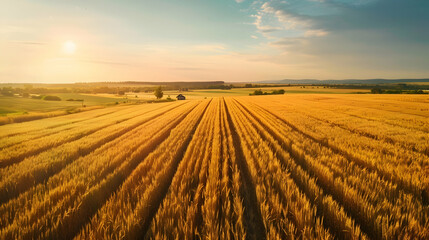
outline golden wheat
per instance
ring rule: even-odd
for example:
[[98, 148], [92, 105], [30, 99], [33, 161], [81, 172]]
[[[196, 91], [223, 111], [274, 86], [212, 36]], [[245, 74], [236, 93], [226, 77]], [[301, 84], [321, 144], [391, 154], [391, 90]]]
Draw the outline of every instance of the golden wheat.
[[423, 239], [429, 239], [429, 100], [426, 96], [326, 95], [297, 95], [222, 98], [106, 108], [62, 116], [0, 126], [0, 239], [6, 239], [142, 239]]

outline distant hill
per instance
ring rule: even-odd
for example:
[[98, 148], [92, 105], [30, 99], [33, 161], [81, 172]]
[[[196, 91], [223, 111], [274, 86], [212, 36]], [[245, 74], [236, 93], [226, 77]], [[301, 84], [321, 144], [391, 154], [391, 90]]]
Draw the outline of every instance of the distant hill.
[[307, 79], [294, 80], [292, 79], [274, 80], [270, 80], [260, 81], [256, 83], [281, 84], [385, 84], [398, 83], [421, 82], [429, 82], [429, 78], [425, 78], [427, 79], [364, 79], [366, 80], [360, 79], [356, 79], [334, 80], [325, 80]]

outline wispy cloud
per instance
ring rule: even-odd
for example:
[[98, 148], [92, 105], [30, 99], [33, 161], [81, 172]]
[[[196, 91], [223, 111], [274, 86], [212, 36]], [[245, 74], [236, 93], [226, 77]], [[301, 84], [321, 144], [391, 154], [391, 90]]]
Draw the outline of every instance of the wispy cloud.
[[[269, 1], [261, 4], [257, 12], [258, 13], [252, 16], [255, 18], [254, 24], [260, 33], [261, 33], [268, 38], [285, 37], [281, 35], [297, 37], [297, 34], [301, 36], [305, 36], [305, 32], [315, 35], [316, 31], [319, 33], [323, 32], [328, 33], [322, 29], [313, 29], [315, 24], [311, 16], [300, 11], [297, 7], [302, 4], [303, 0], [299, 5], [296, 1]], [[322, 4], [319, 2], [315, 3], [309, 0], [308, 4]], [[269, 34], [274, 33], [276, 34]]]
[[110, 65], [129, 66], [135, 66], [137, 65], [125, 62], [121, 62], [105, 60], [92, 59], [80, 58], [75, 58], [61, 57], [57, 57], [59, 58], [55, 58], [47, 59], [47, 61], [52, 62], [75, 62], [88, 63], [95, 64]]
[[129, 66], [135, 66], [135, 64], [132, 64], [124, 62], [109, 61], [101, 60], [84, 59], [78, 59], [78, 61], [82, 62], [98, 64], [112, 65]]
[[30, 41], [9, 41], [9, 43], [16, 44], [31, 45], [45, 45], [48, 44], [44, 42]]
[[[75, 8], [75, 1], [61, 1], [53, 3], [46, 1], [11, 1], [0, 16], [0, 65], [4, 74], [9, 74], [8, 79], [31, 79], [43, 79], [55, 81], [74, 81], [78, 79], [104, 79], [197, 80], [208, 79], [241, 81], [296, 77], [302, 78], [389, 77], [426, 77], [429, 73], [427, 65], [429, 61], [429, 23], [429, 0], [232, 0], [226, 5], [219, 1], [196, 1], [192, 3], [171, 0], [155, 1], [149, 5], [141, 1], [123, 3], [112, 0], [94, 1], [82, 8]], [[76, 43], [77, 51], [72, 56], [61, 53], [61, 44], [69, 39]]]
[[204, 44], [202, 45], [197, 45], [193, 46], [194, 49], [198, 51], [216, 52], [221, 52], [227, 49], [226, 48], [223, 44]]
[[[352, 72], [356, 75], [393, 72], [392, 68], [401, 70], [402, 73], [416, 69], [425, 72], [421, 67], [429, 53], [429, 31], [425, 30], [429, 24], [429, 16], [426, 11], [429, 7], [429, 1], [379, 0], [270, 0], [266, 1], [255, 1], [253, 5], [256, 13], [252, 15], [257, 32], [266, 38], [266, 46], [277, 51], [277, 55], [273, 54], [259, 57], [265, 60], [287, 65], [291, 64], [290, 59], [298, 63], [306, 64], [306, 61], [314, 67], [331, 71], [337, 71]], [[415, 59], [412, 63], [404, 59]]]
[[172, 70], [183, 71], [204, 71], [208, 70], [206, 68], [190, 67], [177, 67], [173, 68], [169, 68]]
[[[378, 0], [361, 0], [357, 1], [349, 0], [292, 0], [286, 1], [274, 0], [264, 2], [260, 2], [254, 23], [258, 31], [271, 41], [273, 46], [277, 46], [282, 44], [289, 45], [288, 37], [292, 42], [296, 42], [296, 39], [309, 38], [316, 44], [317, 38], [332, 37], [332, 42], [335, 43], [335, 37], [351, 35], [355, 32], [360, 32], [360, 41], [371, 38], [379, 35], [379, 41], [372, 44], [383, 44], [382, 41], [391, 42], [400, 41], [407, 42], [418, 42], [421, 44], [429, 43], [429, 31], [425, 30], [429, 24], [429, 16], [424, 9], [429, 9], [429, 1]], [[348, 39], [349, 42], [359, 41], [359, 39]], [[346, 39], [341, 39], [337, 38], [338, 42]]]
[[429, 8], [429, 1], [378, 0], [292, 0], [286, 1], [276, 0], [272, 0], [260, 4], [254, 23], [257, 29], [260, 30], [265, 26], [274, 26], [278, 30], [282, 30], [286, 33], [292, 30], [302, 30], [301, 32], [303, 37], [325, 36], [332, 32], [333, 33], [348, 31], [380, 31], [384, 34], [401, 38], [406, 38], [420, 40], [429, 40], [429, 31], [424, 30], [429, 24], [429, 15], [426, 13]]
[[307, 30], [304, 34], [305, 37], [320, 37], [325, 36], [329, 34], [329, 32], [325, 30], [315, 29], [317, 30]]

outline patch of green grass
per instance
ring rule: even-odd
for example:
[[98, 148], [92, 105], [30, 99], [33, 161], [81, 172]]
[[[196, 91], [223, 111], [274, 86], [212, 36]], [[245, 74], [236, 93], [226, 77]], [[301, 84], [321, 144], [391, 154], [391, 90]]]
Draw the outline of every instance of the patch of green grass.
[[0, 116], [4, 116], [8, 114], [15, 113], [17, 112], [9, 109], [4, 108], [0, 108]]
[[46, 112], [53, 111], [70, 107], [74, 107], [79, 106], [75, 103], [63, 101], [46, 101], [39, 99], [22, 98], [14, 97], [10, 97], [0, 96], [0, 109], [11, 112]]
[[[286, 94], [351, 94], [365, 92], [369, 92], [369, 90], [361, 89], [340, 89], [316, 87], [311, 87], [302, 88], [293, 86], [291, 87], [284, 87], [262, 88], [235, 88], [228, 90], [211, 89], [197, 90], [186, 91], [182, 92], [176, 91], [164, 91], [164, 96], [169, 95], [174, 99], [178, 94], [182, 94], [188, 99], [195, 99], [207, 97], [216, 97], [239, 96], [248, 96], [256, 90], [262, 89], [263, 92], [272, 92], [273, 90], [277, 90], [284, 89]], [[148, 94], [149, 97], [154, 94]]]
[[[102, 96], [90, 95], [74, 93], [60, 93], [56, 94], [52, 94], [58, 96], [63, 100], [61, 101], [65, 101], [68, 99], [83, 99], [84, 104], [88, 106], [101, 105], [114, 103], [114, 102], [118, 101], [118, 98], [108, 97]], [[76, 101], [75, 103], [82, 106], [82, 102]]]
[[[121, 99], [113, 98], [97, 96], [93, 96], [81, 94], [73, 93], [60, 93], [56, 94], [49, 94], [51, 95], [60, 97], [62, 101], [47, 101], [40, 99], [14, 97], [0, 96], [0, 115], [4, 116], [11, 115], [21, 114], [25, 113], [44, 112], [49, 112], [61, 110], [72, 111], [77, 108], [81, 108], [83, 104], [88, 107], [93, 106], [108, 105], [113, 104]], [[79, 101], [65, 101], [68, 99], [83, 99], [83, 102]]]

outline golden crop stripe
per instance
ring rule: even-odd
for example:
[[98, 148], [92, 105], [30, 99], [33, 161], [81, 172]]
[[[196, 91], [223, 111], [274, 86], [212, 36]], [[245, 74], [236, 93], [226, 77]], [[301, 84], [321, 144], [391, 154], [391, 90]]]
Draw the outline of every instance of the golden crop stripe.
[[[74, 178], [79, 179], [79, 175], [71, 174], [69, 174], [69, 176], [73, 176]], [[93, 156], [98, 159], [100, 158], [100, 156], [96, 154], [95, 154], [93, 155], [91, 156]], [[177, 114], [181, 114], [182, 112], [183, 111], [178, 111]], [[130, 140], [133, 138], [128, 138], [128, 140]], [[70, 180], [68, 181], [72, 182], [74, 181]], [[91, 155], [87, 156], [90, 157]], [[115, 151], [115, 149], [112, 150]], [[94, 163], [96, 163], [95, 160]], [[172, 125], [174, 125], [173, 123]], [[137, 135], [136, 137], [138, 137]], [[114, 152], [113, 153], [114, 155]]]

